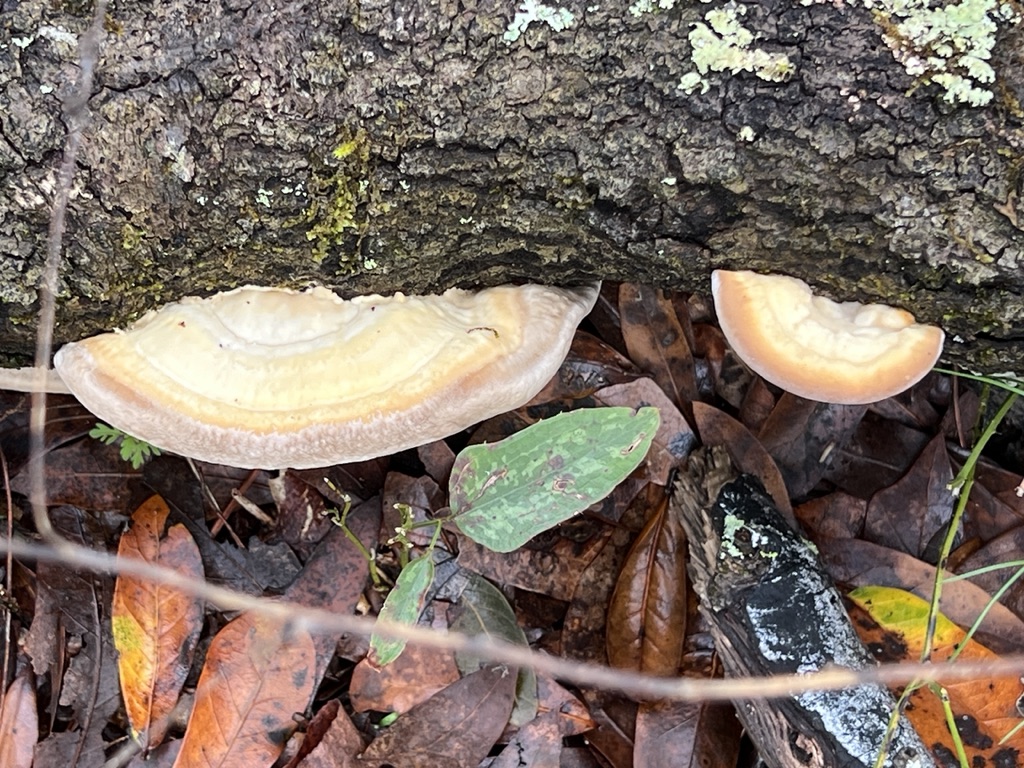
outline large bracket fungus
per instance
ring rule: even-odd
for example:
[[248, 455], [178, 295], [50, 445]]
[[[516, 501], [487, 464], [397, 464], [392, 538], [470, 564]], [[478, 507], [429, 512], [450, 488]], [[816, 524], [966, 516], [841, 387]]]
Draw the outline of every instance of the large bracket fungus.
[[55, 368], [74, 395], [99, 418], [162, 449], [208, 461], [248, 468], [308, 468], [369, 459], [445, 437], [488, 417], [523, 405], [550, 380], [567, 354], [576, 326], [595, 303], [599, 286], [571, 289], [527, 285], [497, 287], [475, 293], [454, 289], [439, 296], [364, 296], [345, 301], [323, 287], [303, 292], [247, 286], [206, 299], [187, 298], [146, 315], [127, 331], [104, 334], [64, 346], [55, 356]]
[[807, 399], [844, 404], [863, 404], [879, 401], [907, 389], [926, 375], [940, 357], [945, 337], [941, 328], [916, 323], [910, 312], [882, 305], [865, 305], [854, 302], [838, 303], [813, 294], [806, 282], [787, 276], [716, 270], [712, 275], [712, 292], [720, 325], [731, 347], [750, 368], [775, 385]]

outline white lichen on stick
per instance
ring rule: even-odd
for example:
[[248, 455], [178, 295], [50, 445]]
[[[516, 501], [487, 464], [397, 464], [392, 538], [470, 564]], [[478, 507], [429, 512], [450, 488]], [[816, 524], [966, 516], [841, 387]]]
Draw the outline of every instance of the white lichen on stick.
[[516, 41], [532, 23], [539, 22], [546, 23], [552, 30], [559, 32], [571, 26], [576, 19], [568, 9], [546, 5], [535, 0], [524, 0], [512, 21], [507, 28], [503, 38], [506, 44], [510, 44]]
[[865, 6], [872, 10], [883, 31], [883, 39], [909, 74], [940, 86], [944, 89], [944, 101], [985, 107], [994, 95], [987, 86], [995, 81], [995, 72], [989, 63], [1000, 24], [1014, 25], [1020, 22], [1020, 17], [1009, 2], [1002, 0], [967, 0], [934, 7], [930, 0], [865, 0]]
[[751, 46], [755, 38], [754, 34], [740, 23], [739, 16], [746, 14], [746, 7], [731, 1], [720, 8], [713, 9], [705, 14], [705, 22], [695, 23], [688, 36], [691, 47], [691, 59], [697, 68], [696, 72], [686, 74], [679, 84], [678, 88], [690, 94], [699, 87], [704, 94], [711, 87], [705, 76], [710, 72], [727, 72], [734, 74], [744, 71], [751, 72], [761, 79], [774, 82], [786, 81], [796, 69], [785, 54], [771, 53]]

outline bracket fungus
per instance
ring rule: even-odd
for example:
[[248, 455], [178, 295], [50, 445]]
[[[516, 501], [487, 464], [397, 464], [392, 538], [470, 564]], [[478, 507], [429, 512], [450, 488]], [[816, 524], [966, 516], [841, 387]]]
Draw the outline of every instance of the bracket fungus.
[[772, 383], [805, 399], [844, 404], [864, 404], [878, 401], [902, 392], [924, 377], [935, 364], [942, 351], [944, 335], [940, 328], [916, 323], [914, 317], [906, 311], [878, 304], [838, 303], [813, 294], [806, 282], [787, 276], [716, 270], [712, 275], [712, 292], [720, 325], [731, 347], [750, 368]]
[[497, 287], [474, 293], [452, 288], [441, 296], [364, 296], [345, 301], [324, 287], [303, 292], [247, 286], [206, 299], [187, 298], [147, 314], [127, 331], [104, 334], [64, 346], [55, 357], [55, 368], [71, 391], [95, 415], [127, 433], [165, 450], [208, 461], [247, 468], [310, 468], [373, 458], [445, 437], [486, 418], [523, 405], [549, 382], [566, 355], [577, 325], [595, 303], [599, 286], [571, 289], [527, 285]]

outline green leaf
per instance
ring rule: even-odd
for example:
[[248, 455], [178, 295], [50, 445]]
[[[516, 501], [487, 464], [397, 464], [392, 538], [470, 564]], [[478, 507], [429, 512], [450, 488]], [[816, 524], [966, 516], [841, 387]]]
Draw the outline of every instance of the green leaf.
[[[423, 608], [426, 595], [434, 579], [434, 563], [429, 553], [412, 561], [403, 568], [394, 587], [387, 597], [378, 615], [378, 621], [415, 625]], [[374, 634], [370, 640], [371, 660], [377, 665], [383, 667], [397, 659], [401, 654], [406, 644], [406, 640], [386, 638]]]
[[158, 456], [162, 453], [158, 448], [146, 442], [127, 434], [120, 430], [103, 423], [99, 423], [89, 432], [90, 436], [108, 445], [120, 443], [119, 451], [122, 459], [131, 463], [133, 468], [138, 469], [153, 456]]
[[495, 444], [469, 446], [457, 456], [450, 479], [449, 496], [454, 523], [471, 539], [497, 552], [509, 552], [525, 544], [529, 539], [578, 513], [605, 497], [641, 463], [648, 451], [660, 421], [658, 410], [648, 406], [635, 412], [630, 407], [580, 409], [547, 419]]
[[[471, 636], [482, 635], [503, 640], [526, 647], [528, 643], [525, 634], [518, 624], [513, 610], [500, 590], [484, 578], [474, 573], [466, 571], [468, 582], [459, 599], [460, 613], [452, 623], [450, 629]], [[516, 698], [510, 721], [513, 726], [521, 726], [535, 718], [538, 706], [537, 681], [535, 671], [522, 667], [518, 673], [516, 684]], [[458, 652], [454, 658], [461, 674], [465, 677], [485, 665], [486, 660], [465, 652]]]

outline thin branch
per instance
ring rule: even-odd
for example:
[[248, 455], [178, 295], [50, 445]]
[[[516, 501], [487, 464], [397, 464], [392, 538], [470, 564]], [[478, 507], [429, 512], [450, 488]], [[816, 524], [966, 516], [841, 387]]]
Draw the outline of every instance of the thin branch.
[[842, 689], [866, 684], [901, 685], [915, 680], [951, 682], [956, 680], [981, 679], [1024, 673], [1024, 654], [982, 661], [959, 661], [954, 664], [906, 663], [879, 666], [861, 670], [834, 668], [812, 674], [728, 679], [706, 679], [658, 677], [552, 656], [483, 635], [474, 636], [441, 632], [424, 627], [378, 622], [364, 617], [340, 615], [322, 609], [247, 595], [187, 577], [173, 570], [96, 551], [64, 541], [58, 552], [54, 547], [15, 539], [4, 544], [15, 556], [39, 560], [58, 561], [77, 568], [101, 572], [130, 574], [175, 588], [227, 610], [251, 610], [310, 631], [367, 635], [374, 633], [420, 645], [466, 653], [516, 667], [528, 667], [545, 674], [579, 684], [617, 690], [640, 699], [664, 699], [684, 701], [750, 700], [782, 697], [810, 691]]
[[[30, 420], [30, 456], [42, 458], [45, 448], [46, 388], [55, 319], [55, 309], [67, 208], [72, 186], [77, 156], [89, 117], [88, 108], [106, 13], [107, 0], [97, 0], [91, 24], [79, 40], [80, 75], [77, 85], [65, 100], [64, 111], [68, 132], [64, 156], [58, 172], [56, 191], [49, 228], [46, 260], [39, 288], [40, 306], [35, 355], [36, 377]], [[44, 472], [41, 461], [35, 461], [30, 470], [30, 501], [37, 530], [47, 540], [54, 541], [59, 538], [52, 527], [47, 512]]]

